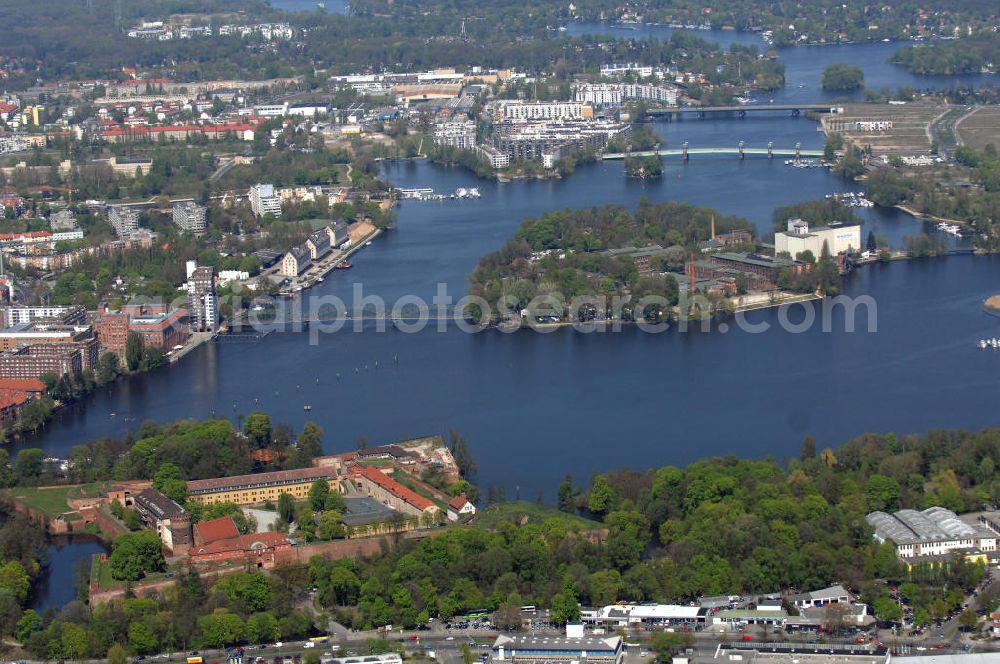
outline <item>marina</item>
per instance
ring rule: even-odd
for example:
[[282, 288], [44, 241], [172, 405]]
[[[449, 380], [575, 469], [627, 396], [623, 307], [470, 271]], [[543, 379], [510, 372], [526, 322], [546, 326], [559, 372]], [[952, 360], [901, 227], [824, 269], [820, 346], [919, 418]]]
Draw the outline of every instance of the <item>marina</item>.
[[478, 188], [474, 187], [467, 188], [460, 187], [451, 194], [445, 194], [437, 193], [431, 188], [415, 188], [399, 189], [400, 198], [404, 200], [430, 201], [451, 200], [474, 199], [479, 198], [481, 194]]

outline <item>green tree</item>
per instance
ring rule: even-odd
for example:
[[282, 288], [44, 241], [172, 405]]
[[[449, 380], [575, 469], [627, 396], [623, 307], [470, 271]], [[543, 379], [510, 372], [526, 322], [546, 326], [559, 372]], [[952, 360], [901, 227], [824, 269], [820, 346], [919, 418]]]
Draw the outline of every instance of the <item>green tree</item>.
[[187, 485], [183, 478], [183, 472], [181, 468], [175, 464], [170, 462], [164, 462], [157, 470], [153, 478], [152, 486], [155, 490], [159, 491], [179, 504], [183, 505], [187, 498]]
[[894, 623], [899, 622], [902, 617], [902, 610], [897, 602], [888, 597], [882, 597], [875, 601], [874, 606], [875, 614], [878, 620], [884, 623]]
[[270, 417], [266, 414], [261, 412], [253, 412], [244, 419], [243, 430], [246, 435], [259, 446], [263, 447], [270, 443], [272, 433], [272, 429]]
[[15, 635], [20, 642], [25, 642], [32, 633], [40, 629], [43, 623], [41, 618], [34, 609], [26, 609], [18, 621], [15, 630]]
[[11, 560], [0, 566], [0, 587], [9, 591], [16, 599], [21, 605], [26, 601], [31, 585], [31, 581], [27, 572], [22, 564], [16, 560]]
[[290, 523], [294, 522], [296, 514], [296, 509], [294, 500], [290, 494], [284, 492], [279, 495], [279, 498], [277, 508], [278, 514], [285, 522]]
[[131, 531], [139, 531], [142, 527], [142, 522], [139, 513], [134, 509], [125, 509], [123, 515], [123, 521], [126, 527]]
[[311, 486], [309, 492], [309, 503], [313, 510], [318, 511], [325, 509], [327, 499], [330, 493], [330, 487], [329, 482], [322, 478], [315, 481]]
[[245, 625], [238, 615], [234, 614], [223, 608], [217, 608], [210, 614], [198, 618], [198, 624], [204, 644], [209, 647], [220, 648], [236, 644], [244, 639], [246, 632]]
[[129, 371], [136, 371], [139, 367], [144, 355], [144, 341], [142, 335], [137, 332], [129, 332], [126, 339], [126, 347], [125, 358], [126, 366]]
[[137, 581], [149, 572], [156, 572], [165, 570], [165, 562], [161, 548], [161, 541], [155, 532], [147, 530], [143, 530], [122, 535], [114, 541], [112, 554], [109, 559], [109, 564], [112, 577], [119, 580], [130, 581]]
[[19, 482], [28, 481], [37, 479], [41, 476], [43, 469], [43, 462], [45, 455], [44, 451], [38, 448], [27, 448], [21, 450], [16, 457], [14, 468], [14, 473]]
[[319, 519], [319, 523], [317, 531], [317, 537], [322, 540], [331, 540], [337, 538], [343, 537], [344, 531], [341, 514], [331, 510], [321, 512]]
[[216, 584], [216, 588], [226, 594], [242, 613], [246, 614], [263, 611], [270, 605], [272, 595], [270, 586], [266, 577], [261, 572], [237, 572], [226, 576]]
[[859, 67], [842, 63], [835, 63], [826, 67], [822, 75], [822, 86], [824, 90], [831, 91], [848, 91], [857, 89], [863, 87], [864, 83], [864, 73]]
[[128, 632], [128, 636], [131, 649], [138, 654], [149, 654], [155, 652], [159, 647], [159, 639], [151, 627], [143, 621], [134, 621], [129, 625]]
[[264, 643], [278, 640], [281, 636], [280, 627], [277, 619], [270, 612], [261, 612], [251, 615], [248, 619], [246, 625], [246, 630], [247, 640], [253, 643]]
[[108, 650], [106, 660], [107, 664], [128, 664], [128, 655], [124, 647], [117, 643], [113, 643]]
[[604, 475], [596, 474], [593, 479], [591, 489], [588, 495], [587, 509], [591, 512], [597, 514], [603, 514], [609, 510], [614, 493], [607, 479]]

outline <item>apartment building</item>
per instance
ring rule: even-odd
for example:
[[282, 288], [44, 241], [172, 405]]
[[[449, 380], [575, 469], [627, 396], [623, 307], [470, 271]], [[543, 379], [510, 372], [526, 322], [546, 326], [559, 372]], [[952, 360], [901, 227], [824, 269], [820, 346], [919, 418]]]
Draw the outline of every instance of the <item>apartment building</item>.
[[275, 217], [281, 217], [281, 202], [275, 191], [274, 186], [270, 184], [258, 184], [250, 188], [248, 195], [252, 211], [256, 216], [260, 217], [266, 214], [270, 214]]
[[172, 215], [173, 223], [180, 229], [196, 236], [200, 236], [204, 234], [207, 228], [207, 208], [192, 202], [184, 202], [176, 204], [172, 207]]

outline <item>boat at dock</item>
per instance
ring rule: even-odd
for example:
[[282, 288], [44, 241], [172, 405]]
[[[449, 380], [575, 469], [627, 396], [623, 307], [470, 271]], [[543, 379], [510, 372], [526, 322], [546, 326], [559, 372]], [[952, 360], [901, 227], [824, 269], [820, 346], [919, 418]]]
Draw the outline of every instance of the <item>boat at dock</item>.
[[349, 269], [353, 266], [352, 265], [349, 261], [345, 260], [336, 265], [334, 269]]

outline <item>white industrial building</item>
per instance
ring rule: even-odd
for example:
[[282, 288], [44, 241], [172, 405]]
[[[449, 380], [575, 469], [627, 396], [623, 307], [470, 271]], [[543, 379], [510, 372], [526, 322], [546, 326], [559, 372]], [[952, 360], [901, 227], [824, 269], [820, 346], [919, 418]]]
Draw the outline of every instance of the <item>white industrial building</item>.
[[891, 515], [881, 511], [872, 512], [865, 518], [875, 529], [874, 538], [880, 542], [892, 542], [898, 555], [902, 559], [927, 558], [956, 553], [992, 552], [997, 550], [997, 534], [984, 527], [967, 523], [950, 510], [939, 506], [935, 506], [922, 511], [903, 509]]
[[647, 604], [616, 604], [593, 609], [582, 609], [581, 620], [584, 624], [596, 627], [626, 627], [639, 624], [662, 625], [704, 623], [708, 611], [704, 607], [683, 605]]
[[821, 255], [825, 243], [832, 257], [842, 253], [858, 252], [862, 248], [860, 224], [831, 224], [827, 226], [810, 227], [807, 222], [799, 218], [792, 218], [787, 221], [787, 231], [775, 233], [775, 254], [786, 252], [794, 258], [808, 249], [817, 260]]

